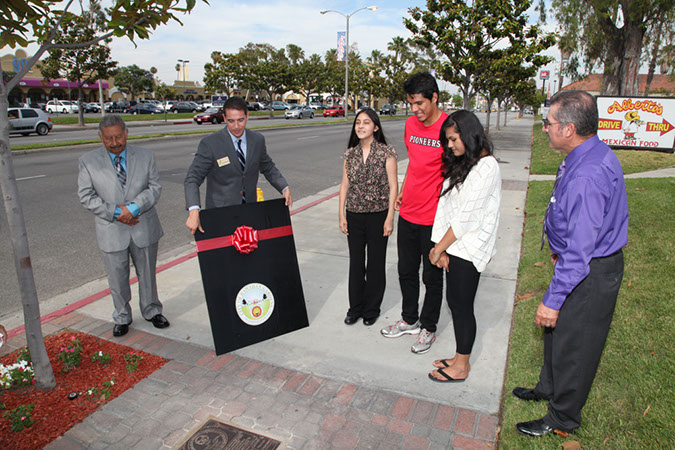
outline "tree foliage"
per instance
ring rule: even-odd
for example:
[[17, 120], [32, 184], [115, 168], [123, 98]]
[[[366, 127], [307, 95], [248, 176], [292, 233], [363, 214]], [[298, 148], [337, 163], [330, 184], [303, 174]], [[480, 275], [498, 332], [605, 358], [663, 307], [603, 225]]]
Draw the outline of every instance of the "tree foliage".
[[204, 66], [205, 71], [204, 80], [206, 90], [215, 93], [224, 93], [229, 97], [234, 89], [238, 81], [238, 73], [241, 66], [241, 61], [236, 54], [217, 52], [219, 51], [215, 51], [210, 54], [212, 62], [208, 62]]
[[[49, 56], [39, 63], [41, 72], [46, 79], [55, 79], [62, 78], [72, 82], [76, 82], [78, 86], [78, 98], [79, 112], [78, 117], [79, 125], [84, 125], [84, 111], [82, 107], [83, 95], [83, 85], [107, 78], [113, 75], [118, 62], [110, 60], [110, 49], [108, 45], [110, 38], [89, 46], [73, 48], [53, 48], [49, 50]], [[98, 30], [104, 26], [104, 15], [100, 9], [95, 9], [96, 3], [91, 3], [94, 8], [84, 12], [80, 15], [69, 13], [65, 14], [60, 31], [54, 41], [64, 44], [88, 42], [94, 39]]]
[[115, 84], [123, 93], [131, 95], [131, 100], [135, 100], [136, 96], [144, 92], [152, 92], [154, 89], [154, 78], [151, 72], [148, 70], [141, 68], [134, 64], [129, 66], [119, 68], [115, 75]]
[[[484, 79], [489, 72], [495, 73], [495, 64], [502, 67], [510, 66], [518, 59], [524, 64], [534, 66], [541, 63], [542, 59], [535, 59], [539, 53], [554, 44], [553, 37], [543, 33], [537, 25], [528, 26], [525, 13], [532, 4], [532, 0], [476, 0], [469, 3], [462, 0], [427, 0], [427, 10], [417, 7], [410, 9], [411, 17], [404, 20], [406, 27], [413, 33], [415, 41], [424, 47], [434, 47], [446, 58], [438, 64], [438, 72], [441, 78], [458, 86], [462, 93], [465, 109], [469, 108], [471, 98], [476, 94], [478, 88], [485, 90], [488, 82]], [[506, 47], [511, 49], [507, 52], [503, 51]]]
[[[552, 4], [554, 15], [562, 30], [561, 41], [564, 47], [574, 52], [571, 68], [583, 68], [588, 74], [597, 65], [603, 66], [603, 95], [638, 95], [638, 76], [646, 33], [649, 28], [656, 28], [661, 22], [663, 30], [672, 30], [675, 26], [672, 12], [675, 7], [675, 0], [554, 0]], [[545, 9], [540, 5], [541, 11]]]

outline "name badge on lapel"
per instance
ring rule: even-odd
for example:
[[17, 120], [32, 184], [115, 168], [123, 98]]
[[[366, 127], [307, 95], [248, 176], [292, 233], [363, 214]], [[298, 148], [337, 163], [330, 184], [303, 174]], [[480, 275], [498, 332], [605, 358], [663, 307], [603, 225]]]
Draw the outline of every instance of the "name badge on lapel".
[[229, 157], [225, 157], [217, 160], [218, 167], [222, 167], [226, 165], [230, 164], [230, 162]]

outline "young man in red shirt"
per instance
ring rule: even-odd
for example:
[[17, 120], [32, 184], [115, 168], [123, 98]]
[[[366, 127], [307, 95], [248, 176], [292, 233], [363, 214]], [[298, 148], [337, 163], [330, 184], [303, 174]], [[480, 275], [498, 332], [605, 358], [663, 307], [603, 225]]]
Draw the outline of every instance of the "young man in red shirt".
[[[394, 324], [381, 329], [382, 336], [393, 338], [406, 334], [419, 335], [417, 342], [410, 348], [413, 353], [427, 353], [436, 338], [435, 333], [442, 303], [443, 271], [431, 264], [428, 256], [432, 247], [431, 234], [442, 181], [442, 149], [439, 139], [441, 126], [448, 115], [438, 107], [439, 89], [435, 78], [427, 72], [420, 72], [410, 77], [403, 85], [413, 114], [405, 123], [405, 140], [409, 161], [408, 168], [395, 206], [400, 212], [397, 237], [399, 281], [402, 293], [402, 318]], [[420, 260], [423, 266], [422, 279], [426, 290], [421, 312], [419, 310], [419, 297], [420, 289], [419, 274]]]

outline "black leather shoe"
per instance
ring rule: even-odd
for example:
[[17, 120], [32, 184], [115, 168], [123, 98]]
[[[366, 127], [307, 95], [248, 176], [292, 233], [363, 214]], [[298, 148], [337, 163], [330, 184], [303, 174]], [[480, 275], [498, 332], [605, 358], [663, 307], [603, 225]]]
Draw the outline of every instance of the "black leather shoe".
[[129, 328], [129, 324], [115, 324], [113, 330], [113, 336], [118, 337], [120, 337], [128, 333]]
[[364, 318], [363, 321], [364, 325], [369, 326], [373, 326], [371, 325], [375, 324], [379, 317], [380, 316], [375, 316], [377, 317], [369, 318]]
[[158, 314], [147, 321], [151, 321], [155, 328], [164, 328], [169, 327], [170, 323], [162, 314]]
[[545, 400], [545, 398], [540, 396], [533, 391], [535, 390], [521, 387], [517, 387], [512, 390], [513, 395], [522, 400], [529, 401], [536, 401]]
[[360, 318], [356, 316], [352, 316], [348, 314], [347, 314], [344, 320], [344, 323], [348, 325], [352, 325], [356, 323], [359, 319]]
[[516, 428], [519, 433], [528, 436], [536, 437], [540, 437], [552, 432], [556, 430], [554, 428], [545, 423], [543, 419], [540, 419], [532, 421], [517, 423]]

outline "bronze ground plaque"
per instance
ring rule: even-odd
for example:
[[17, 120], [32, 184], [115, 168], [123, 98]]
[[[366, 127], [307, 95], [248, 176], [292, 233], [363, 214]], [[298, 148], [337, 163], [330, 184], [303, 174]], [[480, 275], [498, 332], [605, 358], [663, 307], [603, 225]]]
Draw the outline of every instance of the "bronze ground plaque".
[[180, 450], [247, 450], [251, 449], [258, 450], [274, 450], [280, 447], [281, 442], [271, 438], [221, 422], [213, 417], [209, 419], [173, 449]]

